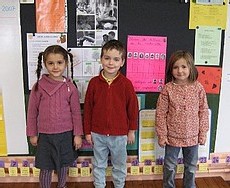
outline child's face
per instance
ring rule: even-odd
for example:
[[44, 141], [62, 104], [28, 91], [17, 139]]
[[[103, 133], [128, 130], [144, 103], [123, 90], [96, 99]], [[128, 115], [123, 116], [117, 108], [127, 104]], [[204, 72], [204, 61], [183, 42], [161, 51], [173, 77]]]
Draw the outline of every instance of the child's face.
[[108, 38], [109, 40], [113, 40], [115, 36], [112, 34], [108, 34]]
[[103, 51], [103, 55], [101, 59], [101, 63], [104, 70], [104, 75], [108, 78], [114, 78], [119, 70], [124, 64], [124, 59], [122, 59], [122, 55], [118, 50], [114, 49], [105, 51]]
[[63, 74], [67, 66], [67, 62], [65, 62], [63, 55], [60, 54], [50, 53], [47, 57], [46, 59], [45, 66], [49, 74], [49, 77], [55, 80], [63, 80]]
[[104, 41], [108, 41], [108, 36], [104, 35], [103, 38]]
[[186, 84], [188, 82], [188, 78], [190, 73], [190, 69], [185, 59], [183, 58], [182, 58], [178, 60], [174, 63], [172, 70], [172, 74], [175, 80], [174, 81], [178, 84]]

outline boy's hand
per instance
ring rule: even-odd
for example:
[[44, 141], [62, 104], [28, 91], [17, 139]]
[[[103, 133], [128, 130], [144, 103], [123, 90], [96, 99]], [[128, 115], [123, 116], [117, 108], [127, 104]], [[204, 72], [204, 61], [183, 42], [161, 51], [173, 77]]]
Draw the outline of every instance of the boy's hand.
[[38, 138], [38, 136], [30, 136], [30, 139], [29, 137], [31, 145], [36, 146], [37, 146]]
[[130, 144], [134, 144], [135, 140], [135, 130], [129, 130], [127, 138], [127, 143]]
[[88, 143], [92, 145], [93, 145], [92, 137], [91, 134], [87, 134], [86, 136], [85, 134], [85, 138]]
[[74, 145], [76, 150], [80, 148], [81, 148], [82, 144], [82, 140], [81, 136], [77, 135], [75, 135], [74, 138]]

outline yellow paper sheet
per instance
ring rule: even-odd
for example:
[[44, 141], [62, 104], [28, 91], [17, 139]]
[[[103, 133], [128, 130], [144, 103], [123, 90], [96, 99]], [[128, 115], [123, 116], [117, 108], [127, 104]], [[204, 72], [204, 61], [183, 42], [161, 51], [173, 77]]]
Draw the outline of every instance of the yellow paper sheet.
[[225, 2], [224, 5], [203, 5], [197, 4], [191, 1], [190, 2], [190, 6], [189, 25], [189, 29], [194, 29], [198, 26], [210, 26], [221, 27], [222, 30], [226, 29], [227, 11], [227, 5]]

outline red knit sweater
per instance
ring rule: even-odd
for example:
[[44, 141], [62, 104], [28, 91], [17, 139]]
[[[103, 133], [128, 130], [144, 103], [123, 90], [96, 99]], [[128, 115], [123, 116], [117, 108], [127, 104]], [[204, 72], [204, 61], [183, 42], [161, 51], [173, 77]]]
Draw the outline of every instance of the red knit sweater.
[[85, 134], [89, 134], [93, 132], [105, 135], [127, 135], [128, 131], [137, 129], [138, 113], [138, 104], [136, 95], [131, 81], [124, 76], [120, 73], [118, 77], [109, 85], [101, 75], [95, 77], [90, 80], [86, 94], [84, 106], [84, 130]]

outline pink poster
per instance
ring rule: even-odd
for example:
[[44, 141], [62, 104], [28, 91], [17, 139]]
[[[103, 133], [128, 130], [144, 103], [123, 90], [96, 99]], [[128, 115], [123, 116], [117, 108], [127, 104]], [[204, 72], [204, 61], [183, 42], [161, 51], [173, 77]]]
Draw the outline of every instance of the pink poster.
[[167, 37], [143, 36], [133, 36], [129, 35], [127, 43], [127, 68], [126, 75], [132, 82], [134, 86], [136, 92], [160, 92], [164, 84], [165, 80], [166, 53], [167, 43]]

